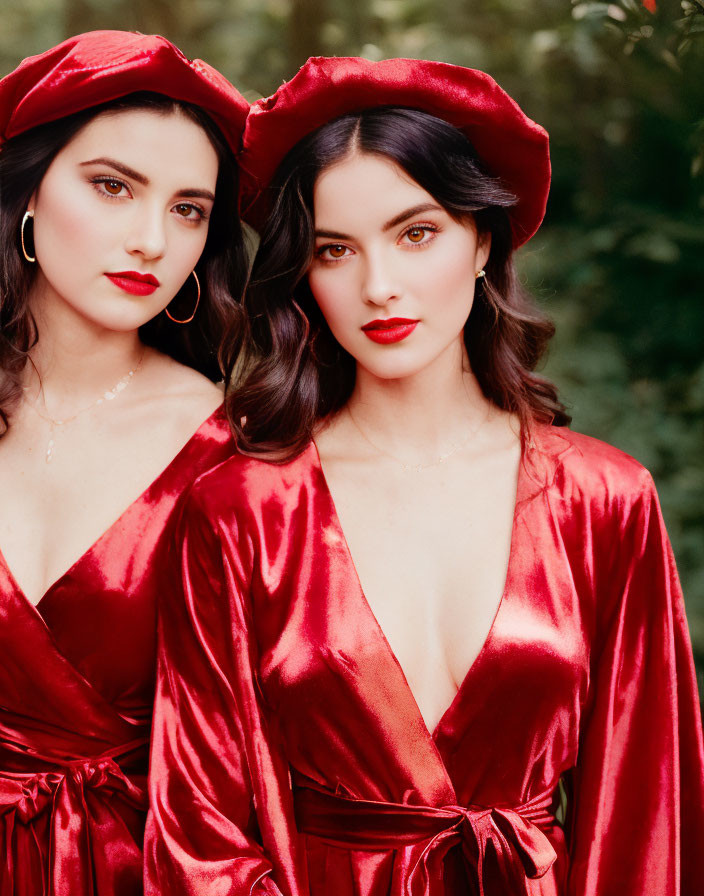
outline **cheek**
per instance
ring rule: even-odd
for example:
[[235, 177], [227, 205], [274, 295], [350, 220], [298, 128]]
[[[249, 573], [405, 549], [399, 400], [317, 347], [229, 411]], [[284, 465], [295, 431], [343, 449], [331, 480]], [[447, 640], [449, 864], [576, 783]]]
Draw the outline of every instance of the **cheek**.
[[95, 254], [98, 247], [105, 244], [111, 234], [106, 225], [105, 216], [95, 214], [95, 200], [77, 191], [70, 197], [62, 195], [62, 191], [57, 190], [49, 192], [40, 198], [35, 209], [35, 243], [38, 253], [38, 257], [44, 269], [50, 264], [62, 267], [71, 259], [80, 257], [85, 265]]
[[432, 303], [433, 308], [442, 316], [466, 318], [470, 312], [474, 295], [475, 275], [473, 254], [468, 252], [466, 245], [461, 243], [457, 246], [449, 245], [433, 256], [432, 263], [418, 265], [413, 277], [414, 289], [418, 294], [426, 296]]
[[168, 216], [167, 221], [165, 258], [167, 259], [168, 266], [177, 277], [183, 274], [182, 280], [194, 269], [205, 247], [208, 233], [208, 226], [205, 221], [198, 227], [185, 224], [172, 216]]
[[327, 272], [314, 263], [309, 270], [307, 276], [308, 284], [312, 294], [316, 302], [325, 314], [325, 307], [330, 286], [328, 281]]
[[313, 296], [331, 330], [335, 333], [350, 315], [350, 285], [342, 270], [335, 269], [331, 270], [318, 268], [313, 268], [308, 275], [308, 282]]

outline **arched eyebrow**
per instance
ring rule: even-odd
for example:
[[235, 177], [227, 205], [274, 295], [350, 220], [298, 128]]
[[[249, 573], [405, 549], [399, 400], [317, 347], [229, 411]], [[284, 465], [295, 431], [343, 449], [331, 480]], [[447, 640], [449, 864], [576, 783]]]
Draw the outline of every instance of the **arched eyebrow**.
[[403, 223], [407, 220], [420, 214], [431, 211], [445, 211], [442, 207], [433, 203], [424, 203], [408, 209], [391, 219], [383, 225], [382, 230], [385, 232]]
[[149, 178], [133, 169], [113, 159], [106, 157], [100, 157], [80, 163], [80, 167], [85, 167], [93, 165], [104, 165], [112, 168], [127, 177], [143, 185], [147, 185], [150, 183]]
[[[100, 157], [80, 163], [80, 167], [84, 167], [94, 165], [104, 165], [112, 168], [123, 175], [143, 185], [149, 185], [150, 181], [149, 178], [133, 169], [114, 159], [107, 157]], [[200, 198], [215, 201], [215, 196], [211, 191], [195, 188], [187, 188], [178, 191], [178, 195], [195, 198]]]
[[[405, 210], [386, 222], [382, 227], [382, 231], [386, 232], [401, 224], [407, 220], [420, 214], [431, 211], [445, 211], [442, 207], [433, 203], [424, 203]], [[317, 229], [314, 236], [324, 238], [346, 240], [353, 239], [349, 235], [334, 231]]]

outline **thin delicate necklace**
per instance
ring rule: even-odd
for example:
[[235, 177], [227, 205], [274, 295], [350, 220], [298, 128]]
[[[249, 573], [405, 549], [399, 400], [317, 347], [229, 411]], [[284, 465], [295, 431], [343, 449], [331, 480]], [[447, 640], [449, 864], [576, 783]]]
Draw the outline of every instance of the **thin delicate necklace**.
[[407, 472], [419, 473], [424, 470], [441, 464], [467, 444], [478, 432], [489, 416], [489, 406], [487, 406], [487, 412], [478, 423], [462, 440], [440, 455], [427, 463], [409, 464], [400, 458], [377, 445], [364, 431], [355, 419], [348, 403], [346, 409], [351, 421], [360, 434], [375, 451], [395, 461]]
[[31, 409], [42, 419], [50, 424], [49, 436], [45, 456], [45, 463], [49, 463], [53, 460], [55, 445], [55, 431], [59, 428], [66, 426], [83, 414], [95, 408], [105, 402], [114, 400], [128, 385], [141, 366], [145, 355], [145, 350], [143, 350], [135, 367], [127, 372], [112, 388], [106, 391], [92, 403], [80, 409], [71, 416], [60, 419], [56, 419], [49, 415], [46, 406], [45, 396], [42, 387], [40, 390], [44, 411], [43, 413], [35, 404], [28, 402]]

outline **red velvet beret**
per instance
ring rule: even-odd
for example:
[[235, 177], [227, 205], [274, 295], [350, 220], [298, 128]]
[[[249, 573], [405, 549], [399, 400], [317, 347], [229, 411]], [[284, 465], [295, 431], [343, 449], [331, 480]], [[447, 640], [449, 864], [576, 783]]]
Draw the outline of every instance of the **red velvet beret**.
[[326, 123], [344, 114], [382, 105], [395, 105], [419, 109], [449, 122], [467, 135], [489, 173], [500, 178], [504, 185], [517, 196], [517, 205], [510, 210], [514, 247], [520, 246], [534, 234], [543, 219], [550, 183], [550, 165], [547, 132], [525, 115], [512, 98], [488, 75], [479, 71], [438, 62], [404, 59], [392, 59], [376, 62], [360, 58], [336, 58], [316, 57], [308, 60], [294, 77], [279, 88], [276, 93], [253, 104], [248, 115], [240, 158], [242, 188], [241, 205], [244, 217], [254, 223], [261, 219], [266, 200], [263, 194], [285, 154], [304, 136]]
[[31, 128], [138, 91], [155, 92], [201, 107], [219, 127], [234, 152], [238, 151], [249, 104], [223, 75], [201, 60], [188, 60], [178, 48], [160, 36], [120, 31], [95, 31], [75, 36], [39, 55], [27, 58], [15, 70], [0, 81], [0, 143]]

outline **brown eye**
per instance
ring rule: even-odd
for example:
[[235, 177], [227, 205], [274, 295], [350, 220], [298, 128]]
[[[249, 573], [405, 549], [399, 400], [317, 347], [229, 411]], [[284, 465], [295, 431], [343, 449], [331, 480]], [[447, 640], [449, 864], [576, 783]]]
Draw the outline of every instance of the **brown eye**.
[[341, 260], [348, 257], [351, 251], [348, 247], [342, 244], [327, 244], [316, 248], [315, 255], [323, 262], [328, 262]]
[[118, 181], [113, 181], [109, 180], [103, 182], [105, 190], [112, 195], [118, 195], [123, 188], [123, 184]]
[[413, 228], [407, 232], [408, 239], [414, 243], [418, 243], [422, 241], [425, 235], [426, 231], [422, 228]]
[[190, 216], [192, 211], [193, 211], [193, 207], [185, 204], [181, 204], [176, 206], [176, 210], [178, 215], [185, 217]]

